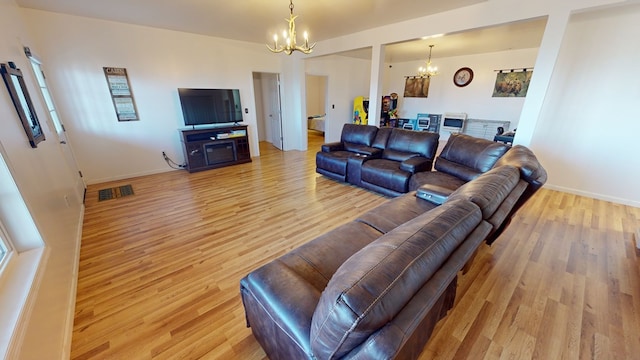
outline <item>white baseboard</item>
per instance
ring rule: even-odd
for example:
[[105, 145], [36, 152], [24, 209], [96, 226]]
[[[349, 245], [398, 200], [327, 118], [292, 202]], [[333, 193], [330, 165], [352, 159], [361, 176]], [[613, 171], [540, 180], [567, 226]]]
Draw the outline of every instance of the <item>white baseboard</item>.
[[122, 175], [104, 178], [95, 179], [91, 179], [85, 180], [88, 185], [98, 184], [103, 183], [122, 180], [129, 179], [137, 177], [157, 174], [162, 173], [179, 170], [182, 171], [187, 169], [181, 169], [163, 168], [161, 169], [157, 169], [149, 171], [142, 172]]
[[610, 195], [588, 192], [570, 188], [549, 184], [545, 184], [544, 188], [572, 194], [610, 202], [636, 207], [640, 208], [640, 201], [636, 201], [628, 199], [615, 197]]
[[83, 222], [85, 210], [84, 203], [81, 207], [81, 211], [78, 222], [77, 235], [78, 240], [76, 243], [74, 258], [74, 265], [72, 283], [70, 290], [69, 303], [67, 308], [68, 310], [65, 327], [66, 331], [64, 335], [63, 346], [63, 355], [61, 359], [71, 359], [71, 346], [73, 331], [77, 290], [79, 267], [79, 261], [80, 257]]

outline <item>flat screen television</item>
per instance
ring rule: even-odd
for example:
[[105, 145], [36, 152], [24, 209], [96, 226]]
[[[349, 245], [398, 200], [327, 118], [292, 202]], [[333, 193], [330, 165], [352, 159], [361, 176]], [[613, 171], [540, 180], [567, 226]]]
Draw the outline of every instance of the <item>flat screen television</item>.
[[243, 120], [239, 89], [203, 89], [179, 88], [178, 91], [185, 125], [189, 126], [234, 123], [242, 122]]

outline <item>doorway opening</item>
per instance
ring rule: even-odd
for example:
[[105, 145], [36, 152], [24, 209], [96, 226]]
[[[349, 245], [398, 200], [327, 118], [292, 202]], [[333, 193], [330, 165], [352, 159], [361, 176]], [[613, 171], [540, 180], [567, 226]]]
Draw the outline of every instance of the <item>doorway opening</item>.
[[327, 90], [328, 76], [314, 75], [307, 74], [305, 79], [307, 122], [308, 146], [309, 148], [325, 142], [325, 136], [327, 116]]
[[258, 139], [261, 144], [267, 143], [280, 150], [283, 150], [282, 112], [281, 103], [280, 80], [280, 75], [276, 73], [271, 73], [253, 72], [253, 81], [256, 109], [256, 121], [257, 125]]

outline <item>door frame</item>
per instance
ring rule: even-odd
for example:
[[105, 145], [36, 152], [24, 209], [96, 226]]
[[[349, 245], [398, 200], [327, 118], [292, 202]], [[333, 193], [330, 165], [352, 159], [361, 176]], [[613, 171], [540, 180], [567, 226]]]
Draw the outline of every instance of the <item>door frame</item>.
[[[75, 195], [81, 203], [84, 203], [86, 192], [86, 184], [79, 166], [70, 141], [66, 133], [66, 129], [63, 121], [58, 114], [57, 107], [54, 97], [47, 82], [43, 64], [41, 60], [31, 52], [30, 48], [24, 47], [25, 54], [29, 61], [30, 68], [39, 91], [39, 96], [47, 111], [47, 120], [54, 130], [62, 153], [66, 163], [72, 175], [76, 180], [74, 187]], [[40, 70], [40, 74], [36, 73]]]
[[283, 150], [284, 142], [283, 136], [282, 103], [280, 77], [280, 73], [253, 72], [253, 83], [256, 108], [256, 119], [259, 141], [266, 141], [272, 144], [278, 149]]

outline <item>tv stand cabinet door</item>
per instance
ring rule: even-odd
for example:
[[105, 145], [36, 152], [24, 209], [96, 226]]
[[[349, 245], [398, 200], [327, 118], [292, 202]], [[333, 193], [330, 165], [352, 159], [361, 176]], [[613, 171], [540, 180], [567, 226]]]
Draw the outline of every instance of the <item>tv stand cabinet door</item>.
[[248, 139], [248, 137], [240, 137], [235, 139], [236, 144], [237, 160], [239, 161], [246, 160], [250, 161], [251, 157], [250, 153], [250, 149]]
[[187, 164], [187, 168], [190, 172], [199, 170], [207, 166], [202, 144], [201, 142], [197, 142], [193, 143], [185, 143], [184, 146], [185, 153], [185, 157]]

